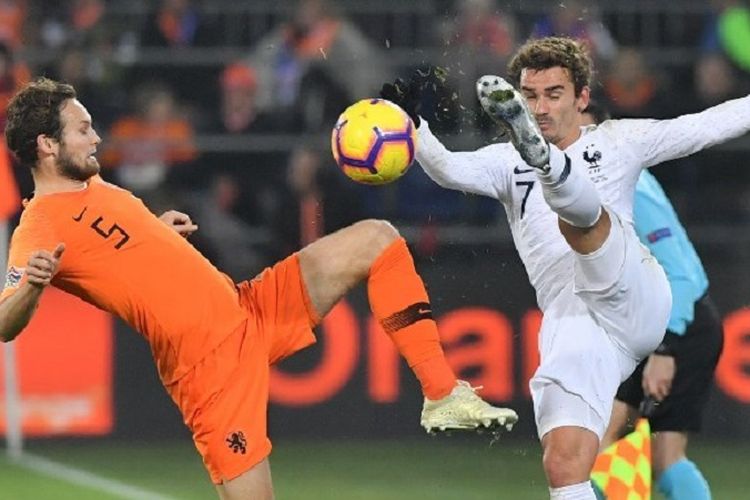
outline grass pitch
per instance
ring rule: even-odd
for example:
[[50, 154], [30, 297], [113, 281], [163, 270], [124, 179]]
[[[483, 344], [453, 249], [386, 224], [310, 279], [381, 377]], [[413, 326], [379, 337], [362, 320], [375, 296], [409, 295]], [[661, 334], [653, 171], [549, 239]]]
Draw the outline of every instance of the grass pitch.
[[[305, 441], [277, 440], [271, 460], [277, 500], [433, 500], [492, 499], [535, 500], [547, 497], [538, 443], [515, 436], [502, 439], [491, 447], [486, 437], [455, 437], [416, 438], [400, 441]], [[127, 443], [108, 441], [87, 441], [52, 443], [40, 441], [28, 445], [29, 453], [136, 488], [157, 494], [161, 498], [193, 500], [217, 498], [197, 454], [189, 442]], [[3, 457], [0, 461], [0, 498], [10, 500], [102, 500], [129, 498], [46, 476], [11, 462]], [[691, 447], [691, 456], [702, 468], [712, 487], [715, 499], [744, 498], [748, 492], [744, 469], [750, 458], [750, 444], [698, 442]]]

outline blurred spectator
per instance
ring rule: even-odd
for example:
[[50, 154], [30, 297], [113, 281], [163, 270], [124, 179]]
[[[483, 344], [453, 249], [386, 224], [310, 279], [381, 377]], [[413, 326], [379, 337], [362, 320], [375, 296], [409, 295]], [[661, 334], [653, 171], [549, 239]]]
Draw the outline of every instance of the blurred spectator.
[[121, 22], [108, 11], [106, 0], [72, 0], [68, 2], [62, 2], [47, 10], [40, 30], [43, 44], [55, 55], [45, 72], [61, 80], [74, 85], [79, 96], [95, 116], [100, 127], [107, 127], [118, 113], [125, 108], [124, 76], [129, 70], [126, 64], [131, 63], [135, 54], [134, 27]]
[[0, 42], [5, 44], [14, 49], [18, 48], [22, 45], [24, 23], [26, 16], [26, 0], [0, 0]]
[[[148, 3], [157, 6], [149, 13], [144, 26], [138, 37], [137, 44], [147, 49], [161, 48], [173, 50], [161, 51], [161, 57], [168, 57], [176, 51], [189, 55], [191, 48], [209, 47], [217, 44], [219, 32], [214, 22], [199, 8], [199, 3], [193, 0], [162, 0]], [[154, 62], [133, 66], [127, 75], [132, 85], [136, 85], [144, 79], [151, 79], [154, 72], [158, 72], [160, 80], [167, 83], [177, 94], [185, 106], [199, 107], [214, 97], [212, 85], [217, 73], [204, 65], [190, 64], [161, 64]]]
[[[30, 80], [30, 72], [26, 65], [15, 60], [13, 48], [3, 42], [0, 42], [0, 130], [4, 130], [6, 123], [6, 114], [8, 102], [18, 89]], [[20, 195], [19, 188], [13, 168], [14, 164], [12, 156], [5, 142], [4, 133], [0, 138], [0, 222], [4, 222], [20, 210]], [[31, 177], [27, 169], [19, 169], [27, 175], [27, 180]]]
[[256, 70], [245, 63], [234, 63], [227, 66], [222, 72], [219, 79], [220, 103], [219, 112], [209, 130], [216, 133], [243, 134], [257, 132], [266, 133], [283, 131], [294, 132], [295, 123], [280, 123], [284, 118], [273, 114], [260, 112], [257, 105], [258, 79]]
[[707, 11], [704, 16], [703, 30], [700, 41], [700, 49], [704, 52], [723, 52], [722, 42], [719, 31], [720, 19], [726, 10], [738, 7], [742, 8], [742, 2], [737, 0], [709, 0]]
[[275, 112], [300, 114], [306, 130], [317, 130], [325, 123], [332, 122], [350, 101], [375, 95], [383, 78], [387, 76], [385, 56], [350, 22], [335, 13], [333, 7], [324, 0], [298, 0], [291, 19], [281, 25], [259, 41], [256, 48], [250, 55], [250, 62], [258, 71], [259, 86], [258, 105], [264, 110], [271, 110]]
[[214, 175], [206, 192], [191, 195], [186, 207], [192, 218], [199, 226], [199, 230], [191, 239], [198, 249], [222, 271], [229, 275], [235, 280], [247, 279], [257, 274], [270, 262], [264, 255], [263, 248], [269, 243], [268, 229], [247, 225], [235, 212], [241, 195], [236, 178], [226, 172]]
[[463, 0], [456, 2], [458, 10], [457, 17], [449, 29], [449, 35], [451, 42], [471, 49], [482, 54], [488, 54], [505, 59], [510, 55], [516, 46], [517, 34], [516, 22], [510, 11], [502, 12], [498, 11], [494, 0]]
[[161, 0], [161, 4], [149, 17], [140, 38], [142, 46], [151, 47], [169, 47], [208, 46], [216, 43], [216, 31], [212, 24], [208, 22], [191, 0]]
[[106, 3], [102, 0], [74, 0], [70, 6], [68, 25], [70, 32], [70, 41], [74, 44], [83, 44], [102, 43], [103, 38], [108, 43], [112, 34], [110, 30], [112, 26], [107, 26], [102, 22], [106, 11]]
[[641, 52], [634, 48], [626, 48], [619, 51], [609, 70], [603, 80], [603, 90], [610, 110], [613, 116], [620, 118], [650, 117], [663, 118], [671, 115], [668, 107], [674, 100], [666, 98], [664, 91], [664, 85], [660, 78], [647, 64]]
[[206, 183], [219, 172], [232, 176], [235, 180], [239, 193], [234, 212], [246, 223], [252, 225], [263, 224], [265, 216], [264, 202], [276, 196], [267, 194], [277, 192], [284, 183], [283, 173], [287, 152], [272, 148], [269, 143], [263, 141], [264, 134], [295, 132], [295, 124], [289, 123], [287, 116], [259, 111], [256, 102], [259, 83], [255, 69], [243, 63], [231, 63], [221, 72], [214, 86], [218, 89], [218, 104], [209, 109], [212, 113], [205, 121], [202, 131], [206, 133], [224, 135], [224, 140], [211, 150], [203, 153], [200, 162], [182, 176], [180, 181], [186, 187], [191, 183]]
[[221, 76], [221, 120], [222, 128], [229, 133], [246, 133], [253, 125], [257, 123], [258, 115], [255, 103], [255, 96], [257, 89], [257, 77], [254, 69], [242, 64], [235, 64], [225, 68]]
[[18, 187], [16, 183], [11, 160], [11, 154], [7, 147], [4, 137], [0, 141], [0, 230], [6, 230], [1, 226], [15, 214], [20, 211], [21, 205], [21, 200]]
[[286, 184], [275, 208], [272, 227], [274, 235], [276, 256], [298, 250], [305, 245], [314, 241], [324, 234], [328, 234], [359, 220], [363, 217], [360, 192], [368, 187], [358, 185], [348, 179], [336, 169], [329, 152], [302, 144], [291, 153], [286, 170]]
[[8, 102], [17, 89], [18, 89], [30, 80], [30, 71], [26, 65], [15, 60], [13, 50], [6, 44], [0, 42], [0, 130], [5, 130], [6, 114], [6, 110]]
[[443, 80], [428, 87], [423, 106], [424, 115], [430, 122], [432, 130], [443, 134], [455, 132], [460, 125], [467, 124], [473, 127], [478, 119], [482, 120], [479, 128], [489, 128], [489, 120], [485, 121], [475, 94], [475, 83], [478, 77], [486, 73], [488, 67], [504, 67], [505, 61], [515, 48], [517, 40], [517, 23], [511, 9], [507, 7], [501, 11], [495, 0], [463, 0], [454, 2], [455, 15], [451, 16], [443, 30], [444, 60], [441, 64], [445, 69]]
[[750, 42], [750, 9], [743, 0], [711, 0], [710, 5], [711, 9], [706, 16], [701, 42], [701, 48], [703, 52], [712, 53], [720, 53], [724, 55], [737, 67], [746, 72], [750, 72], [750, 53], [748, 49]]
[[708, 53], [700, 56], [694, 67], [694, 83], [696, 108], [689, 111], [698, 111], [736, 97], [746, 94], [748, 90], [737, 77], [735, 69], [722, 54], [714, 53]]
[[85, 48], [91, 53], [99, 50], [107, 52], [111, 50], [113, 46], [119, 42], [118, 38], [123, 34], [125, 27], [107, 17], [107, 3], [103, 0], [73, 0], [67, 2], [63, 2], [50, 6], [44, 5], [45, 15], [41, 22], [41, 26], [39, 30], [42, 42], [46, 47], [54, 49], [73, 46]]
[[586, 0], [567, 0], [557, 4], [551, 9], [551, 13], [543, 16], [534, 23], [531, 36], [535, 38], [541, 38], [549, 36], [567, 36], [584, 41], [589, 47], [590, 52], [595, 58], [606, 61], [613, 59], [617, 52], [616, 42], [604, 24], [594, 4]]
[[64, 50], [54, 62], [54, 66], [48, 71], [56, 78], [74, 86], [81, 101], [85, 103], [91, 114], [96, 118], [99, 128], [104, 129], [109, 127], [115, 118], [126, 108], [127, 98], [121, 84], [120, 77], [120, 69], [111, 63], [91, 54], [82, 47], [71, 46]]
[[153, 211], [158, 212], [169, 207], [164, 206], [169, 203], [164, 184], [170, 167], [192, 161], [197, 157], [193, 129], [190, 123], [180, 115], [171, 91], [168, 87], [155, 83], [142, 85], [135, 93], [135, 112], [118, 120], [113, 124], [108, 137], [104, 142], [101, 158], [104, 165], [115, 169], [117, 182], [144, 199]]

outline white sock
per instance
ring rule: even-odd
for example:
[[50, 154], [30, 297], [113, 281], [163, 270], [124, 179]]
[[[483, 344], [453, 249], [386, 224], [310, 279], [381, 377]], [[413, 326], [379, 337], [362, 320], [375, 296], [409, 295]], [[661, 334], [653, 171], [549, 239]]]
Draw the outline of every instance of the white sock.
[[571, 160], [559, 149], [550, 143], [550, 159], [549, 168], [546, 172], [536, 171], [541, 183], [544, 197], [547, 203], [558, 215], [562, 220], [576, 227], [585, 228], [593, 226], [601, 216], [601, 201], [594, 185], [584, 174], [576, 169], [571, 168]]
[[566, 486], [558, 488], [549, 488], [550, 496], [550, 500], [596, 500], [596, 496], [589, 480], [581, 483]]

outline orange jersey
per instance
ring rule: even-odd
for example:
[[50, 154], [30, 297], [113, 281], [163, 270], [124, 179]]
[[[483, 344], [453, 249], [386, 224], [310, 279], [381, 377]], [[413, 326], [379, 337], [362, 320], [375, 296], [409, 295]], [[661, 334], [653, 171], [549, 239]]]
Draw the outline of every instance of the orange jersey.
[[247, 309], [241, 305], [237, 289], [229, 277], [219, 271], [187, 241], [148, 210], [143, 203], [129, 192], [96, 179], [81, 191], [50, 194], [34, 198], [28, 204], [12, 237], [5, 285], [0, 300], [10, 295], [25, 281], [24, 272], [31, 252], [42, 249], [52, 251], [60, 241], [66, 246], [53, 285], [119, 317], [145, 336], [150, 345], [163, 384], [169, 384], [179, 379], [247, 320]]

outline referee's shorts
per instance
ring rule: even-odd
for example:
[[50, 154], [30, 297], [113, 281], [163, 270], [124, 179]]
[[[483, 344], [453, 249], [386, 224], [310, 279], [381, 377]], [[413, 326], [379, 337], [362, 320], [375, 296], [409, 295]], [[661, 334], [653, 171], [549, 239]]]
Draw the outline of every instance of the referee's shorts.
[[[658, 405], [649, 420], [652, 431], [698, 432], [701, 428], [703, 409], [707, 401], [714, 374], [724, 343], [723, 327], [720, 316], [715, 305], [707, 293], [695, 303], [694, 321], [689, 325], [675, 356], [676, 371], [670, 393], [667, 398]], [[641, 381], [643, 370], [648, 358], [646, 358], [638, 366], [632, 375], [620, 385], [615, 398], [637, 409], [644, 397]]]

